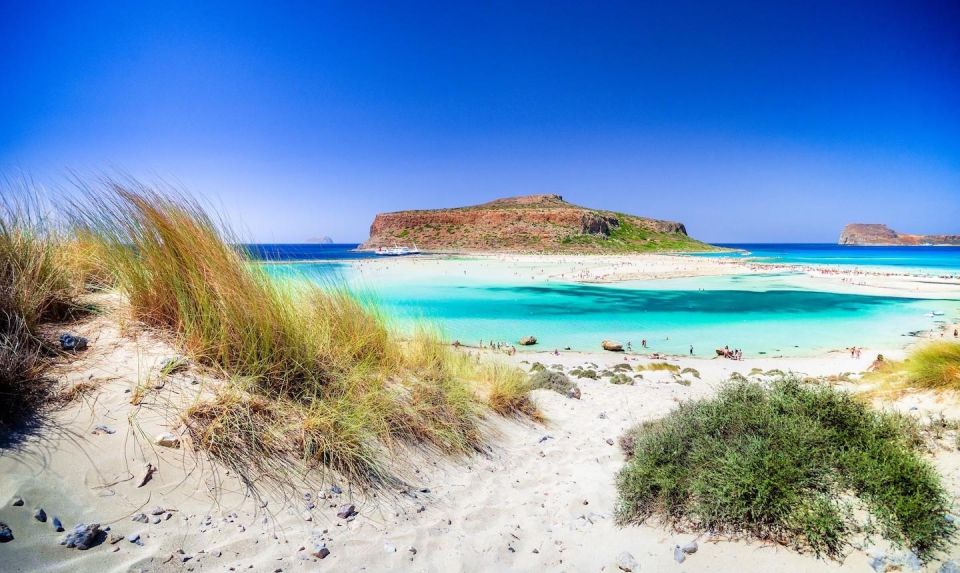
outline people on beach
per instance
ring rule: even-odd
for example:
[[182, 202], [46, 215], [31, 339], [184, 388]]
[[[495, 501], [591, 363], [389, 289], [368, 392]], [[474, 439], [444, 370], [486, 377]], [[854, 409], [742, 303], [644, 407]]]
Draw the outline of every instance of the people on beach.
[[646, 339], [642, 339], [641, 344], [644, 349], [648, 348], [647, 347], [647, 343]]
[[690, 345], [689, 352], [689, 353], [692, 357], [694, 353], [694, 349], [692, 345]]

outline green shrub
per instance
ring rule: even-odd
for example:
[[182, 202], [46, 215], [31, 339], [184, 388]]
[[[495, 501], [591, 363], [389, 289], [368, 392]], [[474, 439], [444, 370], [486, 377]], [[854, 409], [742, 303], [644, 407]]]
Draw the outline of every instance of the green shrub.
[[587, 378], [595, 380], [599, 378], [598, 374], [596, 370], [590, 369], [575, 368], [570, 371], [570, 374], [579, 378]]
[[564, 395], [575, 385], [565, 373], [548, 370], [543, 370], [535, 374], [530, 377], [530, 387], [533, 389], [549, 389]]
[[693, 368], [687, 367], [688, 368], [683, 368], [680, 373], [681, 375], [684, 374], [689, 374], [698, 379], [702, 378], [701, 377], [700, 372], [697, 370]]
[[747, 382], [725, 387], [715, 398], [685, 403], [663, 419], [636, 427], [620, 442], [632, 448], [632, 456], [618, 477], [619, 504], [617, 514], [621, 523], [641, 522], [655, 516], [671, 525], [705, 531], [752, 535], [835, 557], [840, 555], [858, 525], [854, 509], [861, 506], [876, 520], [884, 537], [909, 547], [925, 561], [945, 546], [955, 527], [945, 518], [951, 504], [935, 470], [919, 453], [912, 422], [900, 416], [875, 411], [848, 394], [828, 387], [807, 387], [793, 378], [775, 381], [770, 388]]
[[530, 370], [530, 372], [538, 372], [542, 371], [546, 369], [545, 365], [539, 362], [535, 362], [531, 365]]
[[610, 377], [610, 383], [620, 385], [630, 385], [634, 384], [634, 380], [629, 376], [625, 374], [621, 373], [617, 373]]

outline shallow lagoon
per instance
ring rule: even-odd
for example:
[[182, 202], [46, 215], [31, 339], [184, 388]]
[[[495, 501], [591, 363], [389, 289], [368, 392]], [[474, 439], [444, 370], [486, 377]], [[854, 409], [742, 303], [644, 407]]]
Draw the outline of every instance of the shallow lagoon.
[[[909, 333], [937, 327], [937, 321], [956, 318], [960, 311], [960, 300], [933, 300], [814, 291], [797, 285], [793, 273], [694, 278], [602, 284], [587, 284], [541, 281], [487, 282], [477, 278], [420, 274], [371, 282], [352, 262], [268, 265], [271, 273], [278, 277], [297, 277], [322, 282], [341, 281], [379, 303], [400, 328], [408, 329], [425, 320], [440, 326], [446, 338], [470, 344], [493, 340], [513, 342], [525, 335], [537, 336], [540, 349], [597, 350], [605, 337], [632, 344], [635, 351], [646, 338], [649, 350], [686, 355], [692, 345], [696, 355], [709, 356], [719, 347], [742, 348], [747, 355], [810, 355], [853, 345], [884, 349], [901, 347], [909, 341]], [[925, 315], [933, 310], [946, 312], [945, 316], [932, 318]]]

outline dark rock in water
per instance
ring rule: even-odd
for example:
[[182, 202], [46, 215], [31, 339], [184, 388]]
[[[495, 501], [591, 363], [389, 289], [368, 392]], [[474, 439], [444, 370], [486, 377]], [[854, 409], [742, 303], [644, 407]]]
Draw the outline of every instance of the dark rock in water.
[[537, 338], [533, 336], [525, 336], [519, 339], [519, 344], [524, 346], [537, 344]]
[[64, 530], [62, 523], [59, 518], [56, 516], [52, 518], [52, 524], [57, 532], [63, 532]]
[[356, 515], [355, 506], [352, 504], [347, 504], [342, 506], [341, 506], [337, 514], [338, 517], [345, 519], [350, 517]]
[[24, 500], [20, 497], [15, 497], [11, 505], [14, 506], [23, 506], [24, 504]]
[[43, 509], [41, 508], [37, 508], [34, 514], [34, 518], [39, 521], [42, 522], [46, 522], [47, 520], [47, 515]]
[[13, 540], [14, 538], [11, 528], [6, 524], [0, 521], [0, 543], [5, 543]]
[[623, 352], [623, 347], [621, 343], [609, 340], [605, 340], [600, 344], [604, 350], [615, 352]]
[[81, 524], [76, 526], [59, 542], [69, 548], [75, 548], [79, 550], [86, 550], [101, 543], [106, 538], [106, 533], [100, 529], [100, 525], [96, 523], [90, 524]]
[[60, 335], [59, 340], [62, 350], [67, 351], [81, 351], [86, 349], [89, 341], [84, 337], [75, 335], [68, 333], [64, 333]]

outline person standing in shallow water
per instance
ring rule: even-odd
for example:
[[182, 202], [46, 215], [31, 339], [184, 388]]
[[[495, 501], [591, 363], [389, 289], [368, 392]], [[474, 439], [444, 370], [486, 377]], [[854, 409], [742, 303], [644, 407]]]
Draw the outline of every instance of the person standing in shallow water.
[[694, 349], [692, 345], [690, 345], [689, 352], [690, 355], [692, 356], [694, 353]]

